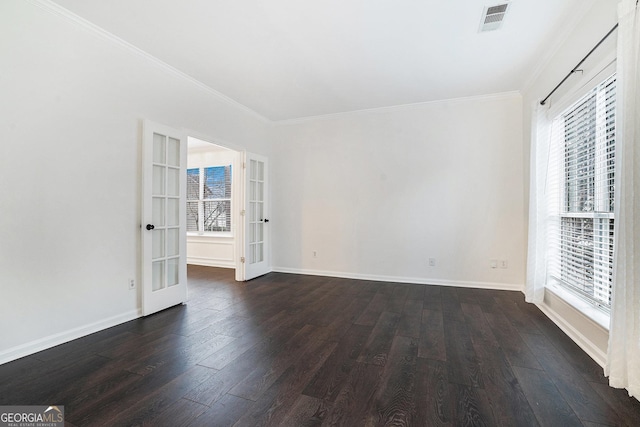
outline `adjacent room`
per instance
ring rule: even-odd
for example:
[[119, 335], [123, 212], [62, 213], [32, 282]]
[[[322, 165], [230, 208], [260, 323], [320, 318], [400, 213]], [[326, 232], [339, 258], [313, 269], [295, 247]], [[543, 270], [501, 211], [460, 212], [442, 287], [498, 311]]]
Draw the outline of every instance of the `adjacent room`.
[[0, 411], [20, 405], [54, 407], [69, 426], [100, 425], [640, 425], [640, 295], [638, 179], [640, 16], [636, 0], [518, 0], [301, 2], [136, 0], [3, 0], [0, 4], [0, 183]]

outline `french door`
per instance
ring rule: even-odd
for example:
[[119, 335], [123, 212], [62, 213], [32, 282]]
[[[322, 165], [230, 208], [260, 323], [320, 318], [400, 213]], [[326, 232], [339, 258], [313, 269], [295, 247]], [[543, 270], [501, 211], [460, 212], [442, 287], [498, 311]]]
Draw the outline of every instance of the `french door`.
[[180, 131], [145, 120], [143, 128], [143, 170], [142, 233], [142, 285], [143, 315], [147, 315], [187, 301], [186, 251], [186, 178], [187, 144], [186, 138]]
[[244, 169], [244, 197], [242, 210], [243, 214], [243, 234], [241, 262], [236, 276], [237, 280], [248, 280], [270, 272], [270, 241], [268, 190], [268, 158], [254, 154], [245, 152], [243, 161]]

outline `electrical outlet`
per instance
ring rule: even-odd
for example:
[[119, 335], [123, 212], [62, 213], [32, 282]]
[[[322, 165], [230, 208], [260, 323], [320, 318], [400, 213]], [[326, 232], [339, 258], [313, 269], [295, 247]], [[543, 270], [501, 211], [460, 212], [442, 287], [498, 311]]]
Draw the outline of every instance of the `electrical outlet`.
[[500, 263], [500, 268], [503, 269], [507, 269], [508, 267], [508, 261], [506, 260], [501, 260]]
[[429, 266], [431, 267], [435, 267], [436, 265], [436, 259], [434, 258], [429, 258]]
[[313, 250], [315, 251], [312, 252], [313, 258], [317, 258], [317, 251]]
[[130, 279], [128, 285], [129, 290], [134, 290], [135, 288], [135, 281], [134, 279]]
[[498, 268], [498, 260], [493, 259], [491, 260], [490, 261], [490, 268], [494, 269]]

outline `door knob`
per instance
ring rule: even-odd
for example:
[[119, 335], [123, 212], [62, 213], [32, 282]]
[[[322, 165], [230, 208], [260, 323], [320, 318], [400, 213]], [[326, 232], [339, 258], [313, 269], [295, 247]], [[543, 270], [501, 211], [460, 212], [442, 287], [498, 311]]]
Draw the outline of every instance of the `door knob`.
[[147, 230], [153, 230], [155, 228], [154, 225], [150, 224], [147, 224], [146, 227]]
[[269, 221], [269, 219], [264, 219], [264, 223], [268, 223]]

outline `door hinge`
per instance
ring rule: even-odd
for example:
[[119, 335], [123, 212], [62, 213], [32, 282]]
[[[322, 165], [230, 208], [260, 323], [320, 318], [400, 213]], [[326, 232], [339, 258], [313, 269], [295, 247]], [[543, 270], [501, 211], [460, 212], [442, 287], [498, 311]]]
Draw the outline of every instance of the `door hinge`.
[[241, 263], [245, 263], [245, 257], [241, 257], [240, 259]]
[[245, 169], [246, 169], [246, 164], [244, 161], [242, 164], [242, 168]]
[[245, 210], [241, 210], [240, 214], [241, 216], [245, 216], [246, 212]]

